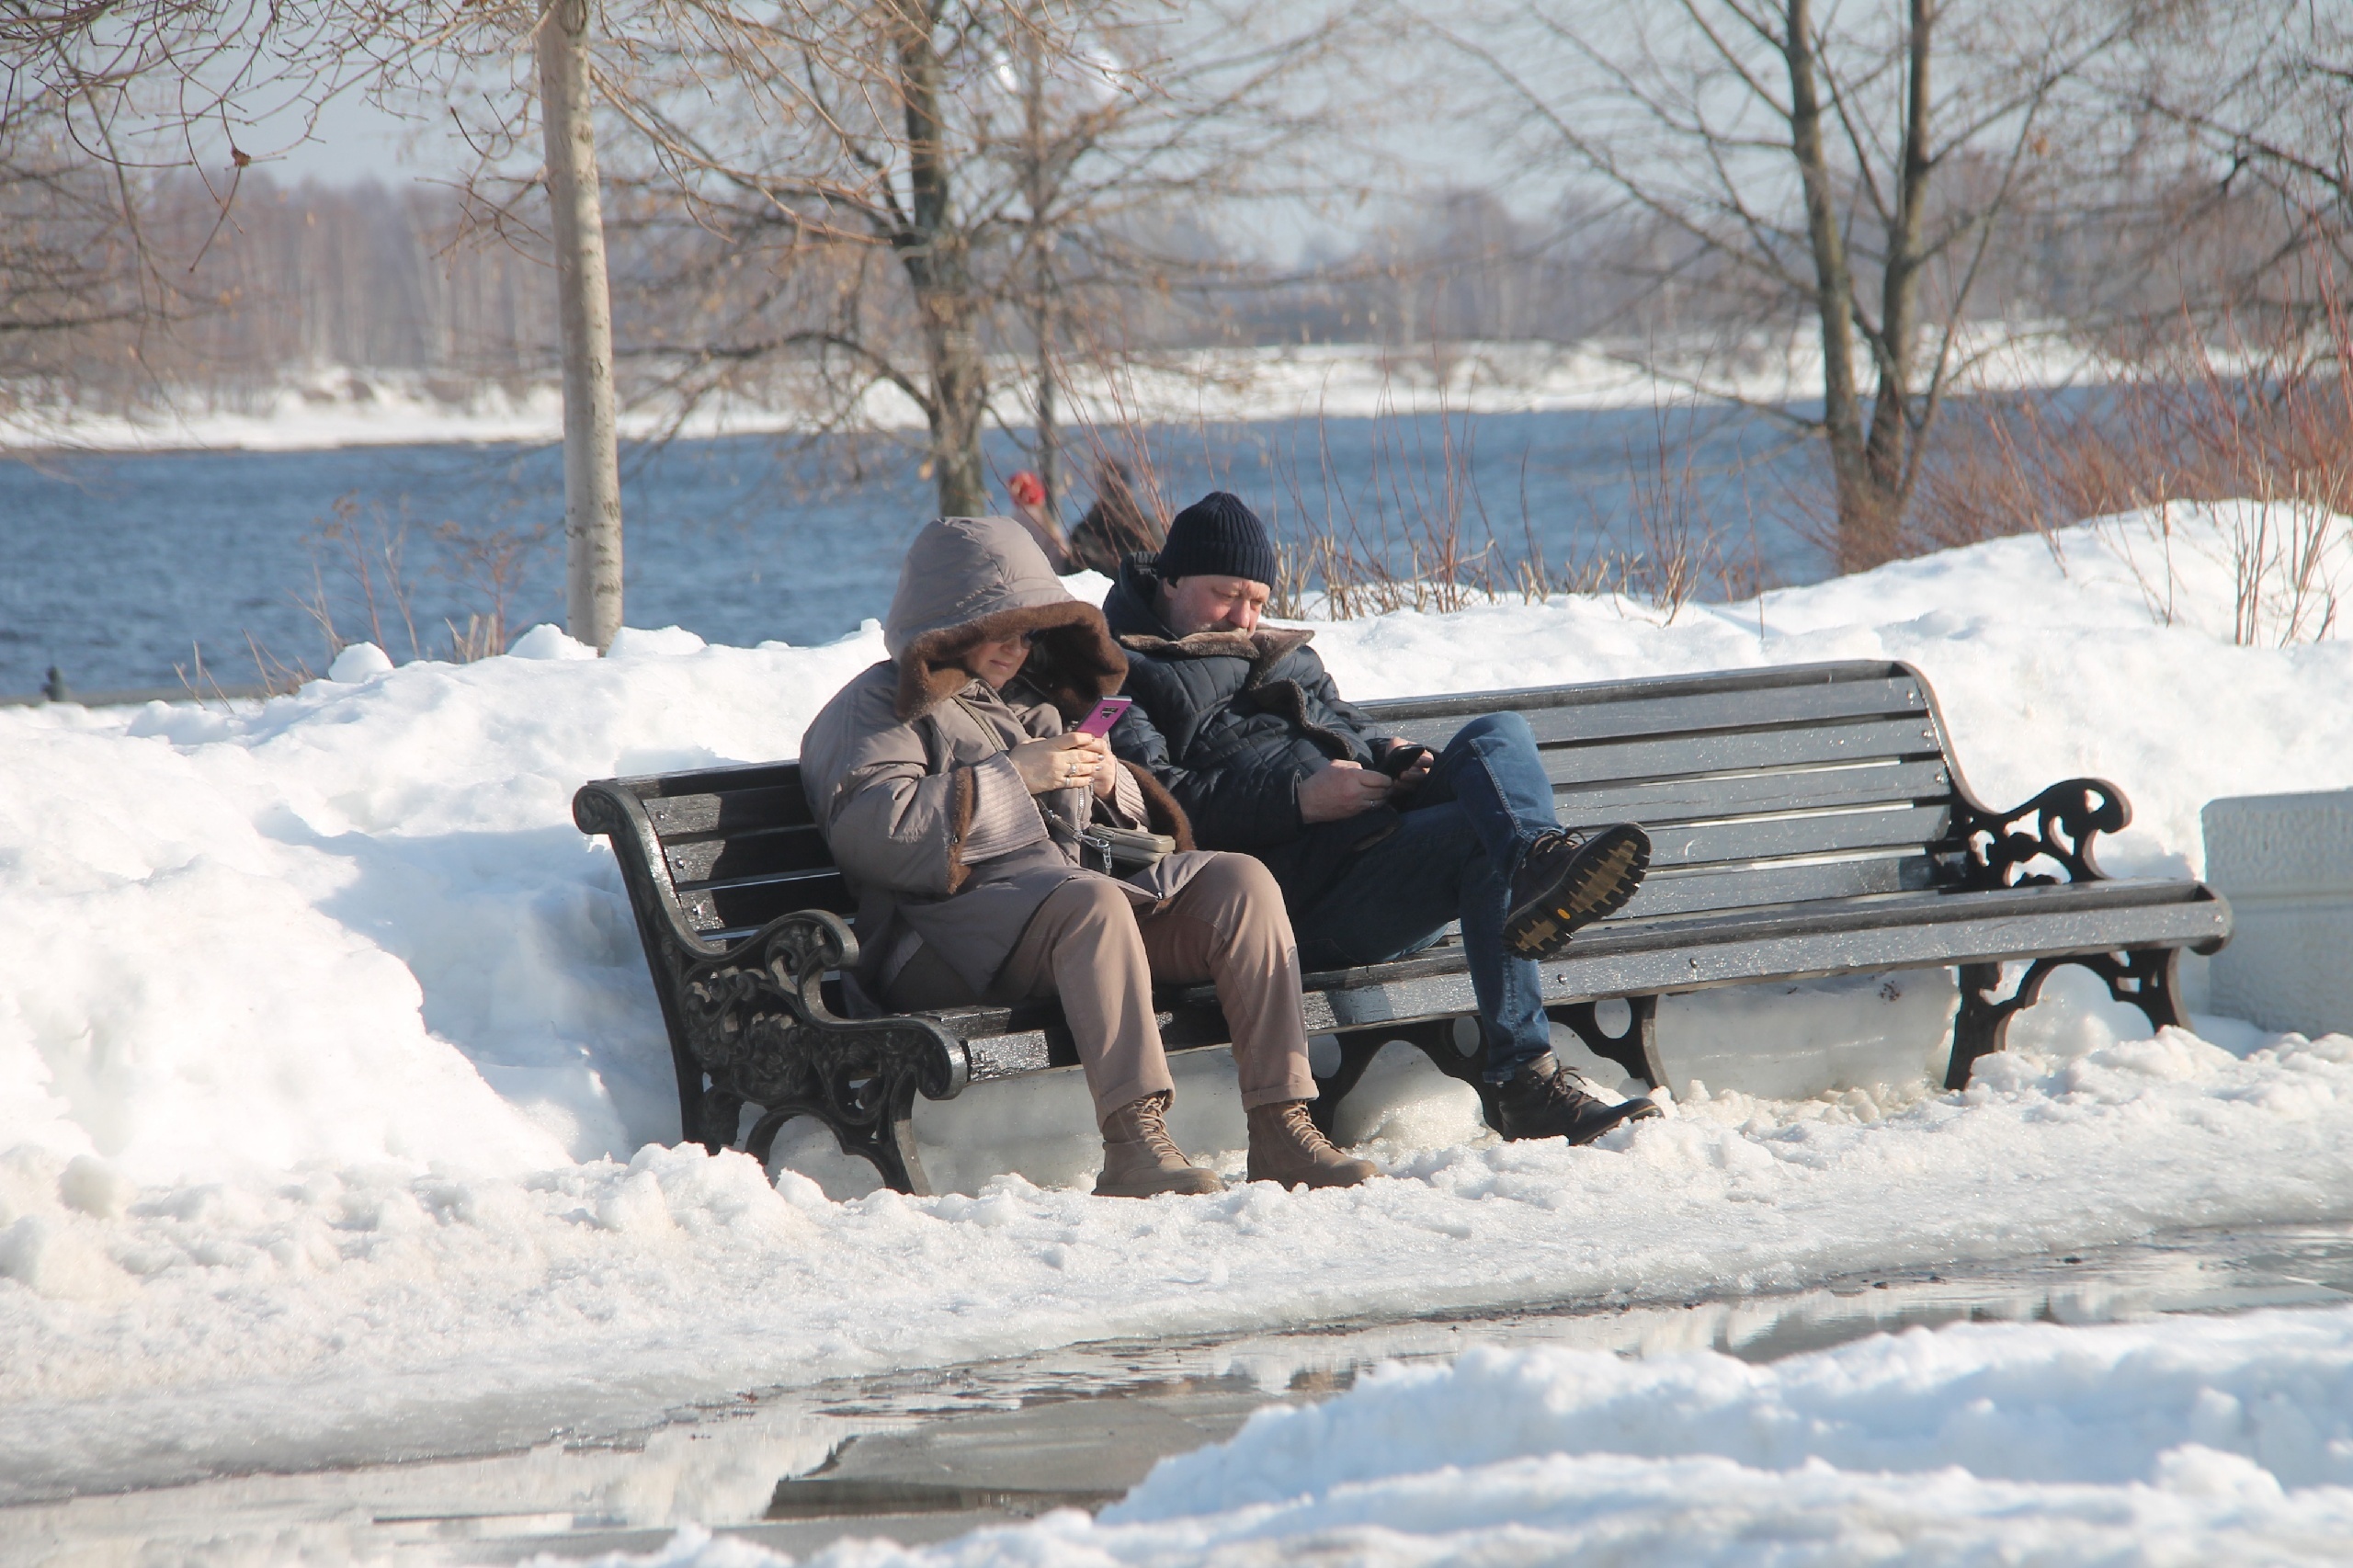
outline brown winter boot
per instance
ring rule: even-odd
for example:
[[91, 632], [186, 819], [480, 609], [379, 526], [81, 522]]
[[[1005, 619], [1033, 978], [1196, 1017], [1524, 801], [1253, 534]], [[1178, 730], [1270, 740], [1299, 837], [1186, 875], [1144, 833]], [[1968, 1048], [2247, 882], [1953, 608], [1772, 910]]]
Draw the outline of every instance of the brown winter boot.
[[1252, 1182], [1272, 1181], [1288, 1187], [1300, 1185], [1314, 1187], [1355, 1187], [1379, 1173], [1374, 1164], [1342, 1154], [1313, 1122], [1305, 1101], [1286, 1101], [1257, 1106], [1246, 1111], [1248, 1133], [1247, 1179]]
[[1097, 1196], [1144, 1198], [1163, 1193], [1199, 1195], [1225, 1191], [1224, 1184], [1216, 1173], [1192, 1165], [1165, 1131], [1165, 1115], [1173, 1096], [1164, 1090], [1134, 1100], [1112, 1112], [1103, 1122], [1105, 1163], [1094, 1190]]

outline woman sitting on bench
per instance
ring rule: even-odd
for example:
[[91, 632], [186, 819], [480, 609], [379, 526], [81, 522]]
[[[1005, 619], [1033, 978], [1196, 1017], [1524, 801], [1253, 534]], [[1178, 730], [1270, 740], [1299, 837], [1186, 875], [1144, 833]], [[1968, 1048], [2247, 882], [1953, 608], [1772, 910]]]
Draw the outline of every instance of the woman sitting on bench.
[[1305, 1110], [1316, 1092], [1308, 1064], [1296, 945], [1275, 880], [1252, 856], [1179, 849], [1146, 865], [1106, 861], [1098, 827], [1154, 828], [1188, 844], [1180, 812], [1148, 776], [1115, 762], [1102, 738], [1066, 729], [1124, 683], [1127, 664], [1096, 608], [1070, 597], [1029, 535], [1010, 518], [943, 518], [927, 524], [909, 550], [884, 631], [890, 659], [861, 673], [828, 703], [802, 738], [801, 778], [821, 831], [858, 900], [858, 985], [893, 1011], [913, 1011], [1058, 996], [1080, 1055], [1106, 1147], [1097, 1194], [1135, 1197], [1222, 1190], [1218, 1176], [1191, 1165], [1165, 1130], [1173, 1087], [1152, 1005], [1152, 984], [1214, 982], [1229, 1026], [1249, 1132], [1248, 1178], [1321, 1187], [1356, 1185], [1376, 1171], [1332, 1148]]

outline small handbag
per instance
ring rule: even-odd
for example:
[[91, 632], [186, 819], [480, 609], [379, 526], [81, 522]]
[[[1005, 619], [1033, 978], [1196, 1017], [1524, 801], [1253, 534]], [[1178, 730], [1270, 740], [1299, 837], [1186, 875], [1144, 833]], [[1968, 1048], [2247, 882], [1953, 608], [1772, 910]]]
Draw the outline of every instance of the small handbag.
[[1145, 830], [1091, 825], [1080, 835], [1104, 855], [1117, 876], [1151, 869], [1176, 848], [1175, 837]]
[[1040, 809], [1053, 825], [1073, 838], [1081, 848], [1083, 860], [1087, 851], [1100, 858], [1103, 863], [1095, 869], [1121, 879], [1154, 866], [1177, 847], [1174, 837], [1148, 831], [1105, 825], [1076, 826], [1040, 801]]

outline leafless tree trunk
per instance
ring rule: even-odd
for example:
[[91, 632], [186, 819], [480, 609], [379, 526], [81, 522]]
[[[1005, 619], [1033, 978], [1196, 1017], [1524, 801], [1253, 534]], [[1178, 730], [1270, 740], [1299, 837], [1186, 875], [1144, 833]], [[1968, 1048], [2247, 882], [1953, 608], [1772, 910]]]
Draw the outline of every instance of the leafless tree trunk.
[[[2139, 5], [2050, 8], [1993, 0], [1901, 0], [1897, 7], [1818, 11], [1813, 0], [1639, 0], [1634, 6], [1528, 9], [1508, 36], [1559, 49], [1566, 66], [1548, 72], [1546, 51], [1517, 50], [1461, 28], [1440, 28], [1508, 83], [1548, 143], [1615, 191], [1624, 207], [1676, 238], [1677, 256], [1659, 282], [1710, 273], [1721, 297], [1749, 301], [1748, 333], [1768, 329], [1793, 307], [1811, 316], [1822, 348], [1822, 415], [1805, 420], [1779, 406], [1766, 411], [1811, 427], [1824, 443], [1836, 492], [1836, 556], [1841, 571], [1865, 570], [1902, 552], [1904, 519], [1932, 423], [1971, 356], [1962, 339], [1975, 288], [1998, 235], [2059, 168], [2051, 120], [2070, 93], [2090, 103], [2089, 71], [2140, 35], [2146, 19]], [[1972, 29], [1957, 38], [1947, 26], [1947, 9], [1968, 12]], [[1700, 376], [1694, 390], [1741, 400]]]
[[1324, 14], [1297, 30], [1261, 27], [1230, 0], [1197, 0], [1180, 28], [1175, 0], [810, 0], [759, 12], [711, 0], [666, 0], [665, 27], [622, 40], [633, 74], [607, 102], [632, 129], [633, 179], [682, 191], [716, 256], [679, 278], [676, 292], [709, 288], [722, 273], [768, 280], [756, 309], [736, 323], [697, 322], [667, 353], [681, 393], [734, 379], [757, 363], [808, 395], [814, 421], [828, 429], [863, 425], [868, 394], [889, 388], [922, 412], [926, 467], [943, 513], [992, 509], [980, 444], [988, 421], [1040, 426], [1044, 447], [1057, 446], [1074, 404], [1063, 369], [1078, 356], [1113, 358], [1118, 312], [1138, 298], [1156, 300], [1177, 260], [1151, 248], [1160, 214], [1199, 212], [1308, 139], [1310, 116], [1284, 103], [1285, 83], [1335, 53], [1344, 26]]
[[914, 290], [930, 373], [931, 462], [942, 516], [983, 516], [990, 508], [979, 447], [988, 389], [977, 331], [980, 307], [971, 269], [970, 235], [958, 215], [942, 99], [944, 67], [929, 0], [886, 0], [896, 38], [899, 93], [904, 112], [909, 199], [904, 222], [891, 236]]
[[588, 0], [550, 0], [540, 20], [536, 47], [559, 296], [563, 386], [567, 623], [571, 636], [601, 651], [608, 646], [622, 623], [622, 535], [614, 387], [612, 331], [587, 54]]

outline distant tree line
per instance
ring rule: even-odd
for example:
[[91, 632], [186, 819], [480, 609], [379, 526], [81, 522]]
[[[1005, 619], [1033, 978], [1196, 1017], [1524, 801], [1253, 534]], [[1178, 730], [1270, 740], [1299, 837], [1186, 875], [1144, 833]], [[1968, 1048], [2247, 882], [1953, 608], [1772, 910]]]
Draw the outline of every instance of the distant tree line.
[[[552, 294], [531, 236], [494, 233], [474, 221], [467, 194], [443, 185], [280, 183], [251, 171], [224, 219], [217, 198], [191, 176], [159, 178], [133, 197], [138, 241], [102, 168], [63, 165], [0, 186], [0, 293], [17, 315], [41, 312], [47, 331], [0, 334], [2, 395], [126, 405], [168, 391], [232, 400], [278, 389], [306, 370], [415, 371], [452, 400], [485, 382], [518, 385], [551, 374], [557, 356]], [[1645, 343], [1694, 343], [1729, 328], [1766, 325], [1734, 274], [1657, 224], [1625, 213], [1515, 214], [1495, 191], [1455, 187], [1392, 200], [1375, 224], [1285, 265], [1195, 245], [1181, 266], [1088, 303], [1089, 326], [1116, 312], [1120, 351], [1353, 343], [1401, 350], [1470, 342], [1600, 343], [1637, 354]], [[1976, 289], [1980, 316], [2114, 347], [2174, 324], [2186, 298], [2206, 306], [2259, 298], [2300, 213], [2259, 188], [2221, 193], [2179, 167], [2023, 219]], [[874, 252], [794, 254], [716, 234], [665, 191], [617, 188], [607, 209], [624, 381], [641, 394], [698, 370], [697, 389], [748, 388], [794, 358], [778, 343], [867, 284]], [[985, 353], [1023, 355], [1037, 347], [1028, 319], [1008, 314], [983, 335]]]

